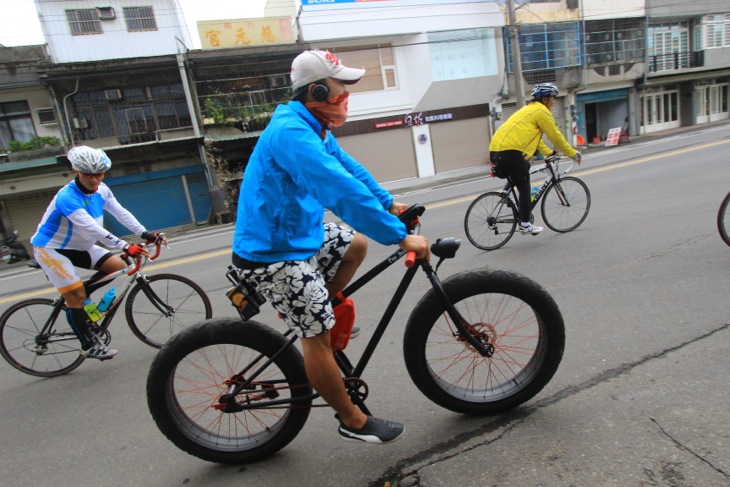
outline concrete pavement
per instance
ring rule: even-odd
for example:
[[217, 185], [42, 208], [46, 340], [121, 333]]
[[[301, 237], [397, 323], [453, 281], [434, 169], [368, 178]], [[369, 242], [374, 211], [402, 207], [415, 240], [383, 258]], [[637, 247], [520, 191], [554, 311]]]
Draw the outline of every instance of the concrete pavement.
[[[613, 370], [609, 370], [585, 383], [572, 386], [517, 412], [506, 414], [496, 422], [470, 433], [452, 450], [447, 448], [432, 456], [401, 461], [399, 471], [391, 473], [399, 478], [397, 487], [428, 487], [539, 486], [543, 487], [620, 486], [730, 486], [730, 409], [728, 405], [728, 380], [726, 374], [716, 372], [730, 370], [730, 324], [724, 324], [700, 337]], [[716, 364], [716, 368], [707, 368], [708, 363]], [[385, 481], [370, 485], [385, 486]], [[595, 415], [599, 404], [601, 415]]]

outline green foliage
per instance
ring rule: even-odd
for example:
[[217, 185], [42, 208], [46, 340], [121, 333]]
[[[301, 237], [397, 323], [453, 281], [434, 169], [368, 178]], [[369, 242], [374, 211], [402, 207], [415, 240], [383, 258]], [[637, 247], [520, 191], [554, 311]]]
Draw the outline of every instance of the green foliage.
[[9, 143], [9, 148], [11, 152], [16, 152], [40, 149], [50, 147], [60, 146], [61, 142], [59, 138], [51, 136], [45, 136], [43, 137], [36, 137], [27, 142], [23, 142], [15, 140]]
[[204, 105], [208, 116], [214, 120], [219, 123], [223, 123], [226, 117], [223, 108], [215, 101], [210, 98], [206, 98]]

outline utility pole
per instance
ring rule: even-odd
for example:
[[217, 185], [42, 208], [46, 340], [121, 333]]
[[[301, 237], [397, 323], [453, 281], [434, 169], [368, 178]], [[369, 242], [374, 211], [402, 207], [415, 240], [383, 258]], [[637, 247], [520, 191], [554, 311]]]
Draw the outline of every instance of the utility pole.
[[519, 43], [519, 36], [518, 27], [516, 21], [514, 0], [507, 0], [508, 16], [511, 45], [511, 50], [513, 65], [513, 70], [515, 85], [517, 108], [521, 108], [525, 103], [525, 97], [524, 82], [522, 74], [521, 53]]

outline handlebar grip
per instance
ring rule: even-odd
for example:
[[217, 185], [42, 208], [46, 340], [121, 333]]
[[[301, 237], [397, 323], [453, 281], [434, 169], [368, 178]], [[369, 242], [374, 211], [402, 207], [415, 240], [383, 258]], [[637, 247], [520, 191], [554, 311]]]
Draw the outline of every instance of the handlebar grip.
[[405, 262], [405, 267], [410, 268], [414, 265], [417, 258], [416, 253], [413, 251], [408, 251], [406, 255]]
[[152, 256], [150, 256], [149, 260], [154, 261], [160, 255], [161, 251], [161, 244], [158, 239], [155, 243], [156, 250], [154, 255]]
[[136, 256], [134, 260], [135, 260], [135, 265], [132, 269], [127, 271], [126, 274], [129, 276], [131, 276], [137, 272], [138, 272], [141, 267], [142, 260], [143, 256]]

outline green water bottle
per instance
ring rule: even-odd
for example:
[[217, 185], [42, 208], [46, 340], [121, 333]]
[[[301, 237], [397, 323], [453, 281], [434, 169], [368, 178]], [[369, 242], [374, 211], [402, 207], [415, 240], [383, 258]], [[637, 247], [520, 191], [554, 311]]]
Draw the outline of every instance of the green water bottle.
[[97, 322], [102, 319], [103, 315], [99, 310], [94, 302], [90, 299], [86, 299], [84, 303], [84, 310], [87, 314], [92, 322]]

